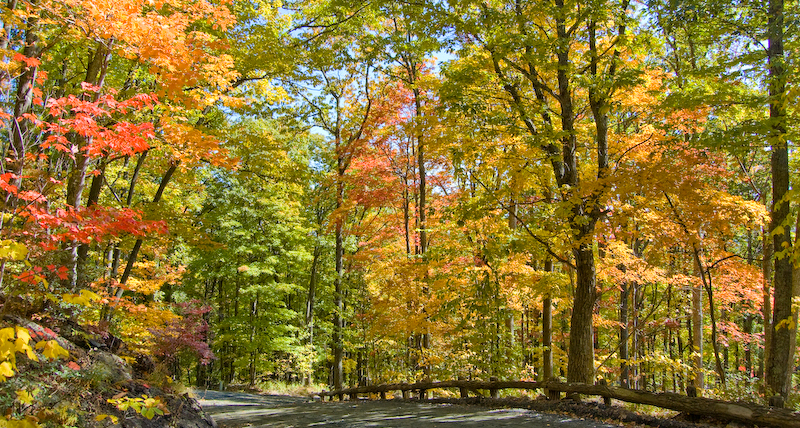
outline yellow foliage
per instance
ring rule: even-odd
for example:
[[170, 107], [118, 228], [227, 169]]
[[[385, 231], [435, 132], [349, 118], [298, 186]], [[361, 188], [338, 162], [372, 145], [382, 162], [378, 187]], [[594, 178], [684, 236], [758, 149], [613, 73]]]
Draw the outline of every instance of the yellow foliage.
[[159, 290], [161, 286], [164, 282], [163, 279], [149, 279], [135, 278], [131, 277], [127, 283], [126, 286], [129, 290], [146, 295], [151, 295], [155, 292]]
[[23, 419], [18, 420], [16, 419], [0, 419], [0, 428], [37, 428], [41, 426], [32, 416], [27, 416]]
[[17, 397], [16, 400], [21, 403], [27, 405], [32, 404], [34, 400], [34, 396], [39, 393], [39, 389], [35, 389], [32, 393], [25, 390], [17, 390], [16, 393]]
[[102, 421], [106, 419], [110, 419], [113, 424], [117, 424], [118, 422], [118, 417], [117, 417], [113, 415], [103, 414], [99, 414], [95, 416], [95, 421]]
[[30, 359], [34, 361], [39, 361], [29, 343], [31, 338], [29, 332], [23, 327], [16, 326], [14, 327], [8, 327], [0, 330], [0, 382], [4, 381], [15, 374], [16, 366], [16, 353], [23, 353]]
[[201, 131], [191, 124], [187, 118], [180, 115], [182, 111], [168, 111], [162, 116], [161, 121], [164, 138], [169, 145], [167, 149], [171, 151], [169, 156], [179, 162], [182, 168], [190, 168], [199, 164], [203, 161], [207, 161], [216, 166], [232, 167], [235, 163], [228, 155], [228, 151], [221, 146], [219, 139]]
[[[143, 395], [140, 397], [121, 397], [108, 399], [107, 402], [113, 405], [123, 412], [130, 409], [144, 416], [148, 419], [152, 419], [156, 415], [163, 415], [169, 413], [164, 403], [159, 398], [151, 397], [147, 395]], [[107, 415], [98, 415], [99, 420], [103, 420]], [[112, 422], [114, 419], [112, 416]]]
[[46, 341], [41, 341], [36, 344], [36, 349], [39, 349], [46, 358], [53, 360], [58, 359], [62, 357], [66, 358], [70, 357], [68, 351], [59, 345], [56, 340], [50, 340]]
[[89, 290], [83, 289], [79, 291], [79, 294], [66, 294], [62, 295], [62, 298], [65, 303], [75, 304], [85, 306], [89, 306], [93, 302], [100, 301], [100, 296]]
[[11, 377], [15, 374], [14, 369], [14, 368], [9, 361], [3, 361], [0, 365], [0, 381], [4, 381], [6, 378]]
[[120, 335], [134, 352], [147, 353], [152, 342], [152, 334], [149, 330], [165, 326], [171, 321], [180, 317], [172, 312], [168, 307], [162, 304], [155, 302], [149, 306], [143, 305], [135, 305], [127, 304], [124, 311], [119, 311], [119, 323]]
[[23, 260], [27, 257], [28, 251], [27, 247], [24, 244], [16, 242], [12, 240], [2, 240], [0, 243], [0, 259], [3, 259], [16, 261]]
[[356, 369], [357, 365], [357, 361], [353, 359], [349, 358], [344, 358], [343, 363], [343, 367], [344, 373], [348, 374], [351, 373]]
[[776, 331], [781, 329], [782, 328], [787, 328], [787, 329], [791, 327], [793, 323], [793, 317], [789, 317], [785, 318], [780, 321], [776, 324], [774, 328]]
[[[55, 11], [54, 15], [69, 17], [69, 21], [61, 24], [77, 35], [90, 35], [98, 40], [115, 40], [114, 46], [121, 56], [141, 63], [155, 75], [159, 75], [160, 94], [187, 103], [202, 106], [202, 101], [207, 95], [207, 88], [219, 88], [223, 91], [238, 75], [235, 70], [232, 57], [224, 53], [225, 43], [209, 33], [192, 29], [199, 22], [211, 23], [212, 29], [224, 31], [236, 20], [229, 8], [217, 2], [188, 2], [184, 0], [166, 0], [154, 2], [149, 0], [66, 0], [59, 4], [65, 11]], [[186, 87], [203, 87], [203, 90], [186, 91]]]
[[668, 281], [666, 273], [663, 269], [658, 268], [651, 265], [641, 258], [635, 256], [633, 252], [626, 243], [618, 240], [611, 240], [606, 243], [605, 250], [605, 255], [598, 264], [598, 278], [613, 284], [619, 284], [628, 282], [649, 283], [663, 283]]

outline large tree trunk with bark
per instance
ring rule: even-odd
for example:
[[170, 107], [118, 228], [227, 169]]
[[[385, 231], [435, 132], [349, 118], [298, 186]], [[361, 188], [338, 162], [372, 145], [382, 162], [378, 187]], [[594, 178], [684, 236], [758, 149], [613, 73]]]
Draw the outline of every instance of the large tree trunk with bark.
[[[595, 294], [595, 270], [593, 246], [594, 219], [586, 223], [585, 201], [574, 202], [569, 221], [570, 226], [577, 232], [575, 239], [577, 246], [573, 251], [576, 274], [576, 283], [570, 327], [567, 379], [572, 382], [590, 382], [594, 374], [592, 316]], [[576, 151], [577, 147], [577, 139], [574, 127], [575, 116], [569, 75], [570, 61], [569, 54], [570, 38], [564, 18], [565, 10], [564, 0], [556, 0], [556, 17], [558, 71], [557, 75], [562, 133], [561, 161], [553, 165], [558, 185], [568, 189], [577, 189], [579, 185], [578, 164]], [[572, 191], [567, 190], [565, 202], [572, 198]]]
[[568, 370], [567, 379], [571, 382], [577, 382], [590, 383], [594, 375], [593, 334], [592, 320], [595, 297], [596, 277], [593, 250], [591, 244], [582, 244], [573, 252], [576, 262], [576, 284], [570, 328], [570, 335], [568, 355]]
[[771, 231], [775, 253], [773, 288], [774, 292], [774, 304], [772, 316], [773, 336], [765, 375], [770, 393], [787, 397], [790, 391], [794, 351], [791, 347], [791, 334], [797, 321], [792, 318], [792, 264], [789, 254], [791, 246], [791, 237], [789, 220], [790, 206], [786, 197], [789, 190], [789, 161], [786, 124], [786, 75], [783, 42], [784, 10], [784, 0], [769, 0], [768, 35], [769, 86], [770, 104], [770, 120], [769, 141], [772, 148], [771, 162], [772, 176], [772, 204]]

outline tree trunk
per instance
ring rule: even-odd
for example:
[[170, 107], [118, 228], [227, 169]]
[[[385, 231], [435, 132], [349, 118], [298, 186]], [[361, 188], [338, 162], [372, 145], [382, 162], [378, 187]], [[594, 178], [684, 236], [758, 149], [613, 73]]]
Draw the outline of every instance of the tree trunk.
[[412, 254], [411, 245], [410, 220], [410, 193], [408, 187], [408, 180], [407, 176], [403, 176], [403, 205], [404, 227], [404, 234], [406, 249], [406, 253], [409, 258]]
[[568, 370], [567, 380], [571, 382], [591, 383], [594, 373], [593, 336], [592, 316], [595, 299], [595, 269], [592, 245], [584, 243], [573, 251], [576, 263], [576, 285], [570, 327], [570, 335], [568, 357]]
[[[144, 240], [140, 238], [135, 242], [134, 246], [129, 255], [126, 267], [120, 280], [120, 284], [126, 284], [131, 274], [134, 263], [138, 257], [138, 253]], [[170, 167], [166, 172], [153, 199], [152, 203], [157, 204], [161, 200], [164, 191], [171, 179], [175, 171], [177, 170], [178, 162], [173, 162]]]
[[249, 386], [254, 388], [256, 377], [257, 348], [255, 345], [257, 328], [256, 323], [259, 295], [257, 292], [254, 299], [250, 303], [250, 311], [249, 315], [250, 329], [250, 346], [251, 348], [249, 362]]
[[[341, 216], [336, 219], [335, 230], [335, 267], [334, 290], [333, 344], [333, 386], [337, 389], [341, 389], [343, 384], [343, 313], [344, 309], [343, 300], [343, 256], [344, 252], [343, 243], [343, 219]], [[346, 162], [340, 150], [340, 146], [339, 137], [337, 136], [336, 146], [337, 156], [337, 192], [336, 211], [340, 210], [344, 202], [344, 184], [343, 180], [346, 169]]]
[[[67, 204], [77, 209], [82, 206], [82, 195], [85, 188], [87, 171], [92, 162], [85, 150], [92, 142], [92, 138], [75, 135], [77, 150], [75, 157], [75, 167], [69, 177], [67, 185]], [[84, 81], [99, 88], [103, 85], [112, 53], [109, 46], [114, 42], [101, 40], [97, 44], [95, 51], [90, 56]], [[85, 286], [85, 278], [81, 278], [81, 274], [85, 269], [84, 265], [87, 259], [88, 245], [73, 242], [70, 249], [68, 264], [69, 273], [69, 288], [74, 290]], [[99, 92], [89, 96], [83, 98], [99, 99]]]
[[[144, 152], [139, 156], [128, 186], [125, 206], [129, 208], [132, 204], [134, 192], [138, 181], [139, 175], [150, 150]], [[113, 243], [111, 266], [109, 270], [109, 278], [113, 280], [117, 278], [121, 255], [121, 252], [117, 243]], [[110, 306], [106, 303], [100, 313], [100, 319], [104, 321], [108, 321], [110, 316]], [[121, 297], [120, 290], [118, 287], [108, 288], [109, 295]]]
[[[573, 250], [576, 272], [576, 282], [570, 328], [567, 381], [590, 383], [594, 373], [592, 319], [596, 283], [594, 257], [592, 245], [595, 219], [587, 218], [589, 213], [585, 209], [584, 202], [576, 202], [571, 212], [569, 224], [577, 233], [574, 240], [579, 243]], [[570, 60], [569, 56], [570, 36], [567, 30], [565, 21], [566, 9], [563, 0], [556, 0], [556, 24], [557, 38], [556, 47], [558, 62], [557, 75], [561, 122], [563, 134], [562, 140], [561, 161], [554, 168], [559, 186], [569, 185], [573, 190], [579, 187], [578, 165], [576, 152], [577, 142], [574, 126], [575, 117], [569, 76]]]
[[629, 357], [628, 334], [628, 310], [629, 290], [627, 282], [623, 281], [620, 288], [619, 333], [619, 344], [620, 370], [620, 386], [626, 388], [630, 388], [629, 377], [629, 372], [628, 361]]
[[[5, 19], [3, 23], [3, 29], [1, 34], [0, 32], [0, 50], [6, 50], [10, 42], [11, 36], [11, 31], [14, 24], [12, 20]], [[17, 0], [8, 0], [6, 5], [6, 9], [10, 12], [15, 10], [18, 4]], [[6, 71], [4, 78], [8, 78], [8, 75]]]
[[758, 377], [765, 380], [764, 386], [766, 387], [765, 371], [767, 363], [770, 359], [772, 344], [773, 332], [771, 314], [772, 316], [772, 281], [773, 261], [774, 253], [773, 242], [769, 235], [768, 231], [763, 231], [762, 236], [764, 252], [762, 263], [763, 284], [762, 291], [762, 312], [764, 339], [764, 348], [762, 358], [759, 364], [758, 373]]
[[[542, 377], [543, 381], [549, 381], [554, 377], [553, 368], [552, 335], [553, 337], [552, 318], [552, 299], [550, 294], [546, 294], [542, 303], [543, 307], [542, 314], [542, 342], [543, 350], [542, 354], [543, 362]], [[544, 270], [547, 272], [553, 272], [553, 263], [551, 259], [545, 260]]]
[[[140, 238], [135, 241], [133, 248], [129, 254], [125, 269], [119, 281], [119, 284], [126, 284], [132, 272], [133, 267], [138, 257], [139, 252], [143, 243], [143, 239]], [[161, 182], [153, 199], [153, 203], [156, 204], [161, 200], [164, 191], [171, 179], [178, 166], [178, 162], [173, 162], [162, 178]], [[113, 314], [113, 307], [108, 307], [103, 310], [106, 315], [106, 321], [110, 320]], [[124, 287], [118, 287], [115, 294], [117, 300], [123, 296], [124, 291]]]
[[[508, 347], [507, 354], [513, 352], [516, 337], [515, 326], [516, 328], [515, 319], [515, 314], [513, 310], [509, 309], [506, 319], [506, 330], [508, 333], [507, 337], [508, 337], [507, 343]], [[517, 208], [514, 196], [512, 193], [510, 200], [508, 224], [509, 229], [513, 232], [517, 227]], [[514, 251], [510, 247], [509, 251]]]
[[[428, 248], [427, 229], [427, 188], [426, 155], [426, 146], [421, 128], [423, 116], [421, 92], [416, 86], [418, 84], [417, 63], [409, 57], [404, 61], [408, 77], [408, 83], [412, 86], [414, 98], [416, 126], [419, 130], [416, 135], [417, 145], [417, 161], [419, 193], [418, 199], [419, 237], [419, 254], [425, 270], [423, 281], [423, 288], [422, 292], [425, 299], [429, 294], [426, 253]], [[431, 335], [426, 316], [426, 323], [421, 343], [421, 350], [430, 348]], [[426, 380], [430, 380], [430, 366], [426, 361], [422, 368]], [[427, 361], [423, 351], [421, 352], [423, 359]], [[421, 309], [425, 312], [425, 306]]]
[[[744, 365], [746, 370], [747, 376], [751, 378], [754, 376], [753, 365], [753, 355], [752, 350], [757, 348], [754, 340], [750, 339], [748, 342], [743, 344], [744, 348]], [[754, 260], [753, 233], [751, 229], [748, 233], [747, 260], [748, 265], [754, 265]], [[753, 334], [754, 318], [750, 312], [745, 315], [743, 326], [744, 333], [751, 335]], [[763, 250], [762, 256], [766, 253], [766, 249]]]
[[[99, 168], [100, 173], [93, 178], [88, 197], [86, 206], [91, 207], [97, 203], [101, 194], [102, 186], [105, 179], [105, 171], [108, 163], [104, 161], [100, 163]], [[77, 281], [76, 288], [83, 288], [86, 284], [86, 264], [88, 260], [89, 244], [81, 243], [78, 248], [77, 257], [77, 266], [76, 270], [77, 274]]]
[[[316, 289], [318, 278], [318, 267], [323, 248], [318, 244], [314, 247], [313, 257], [310, 275], [308, 291], [306, 300], [305, 315], [305, 324], [308, 336], [307, 341], [308, 346], [313, 348], [314, 338], [314, 312]], [[312, 380], [312, 370], [310, 370], [306, 373], [304, 373], [304, 384], [308, 386]]]
[[[10, 163], [6, 170], [16, 175], [9, 183], [18, 187], [18, 190], [22, 190], [22, 179], [27, 146], [29, 120], [24, 118], [23, 115], [30, 112], [34, 96], [33, 91], [38, 69], [34, 66], [27, 66], [17, 80], [16, 96], [14, 106], [14, 119], [12, 123], [11, 150]], [[28, 17], [25, 32], [25, 43], [22, 54], [26, 57], [38, 59], [41, 54], [42, 49], [39, 45], [39, 17], [35, 14]], [[5, 202], [12, 206], [16, 206], [16, 198], [9, 193]], [[37, 2], [32, 2], [31, 6], [35, 7]]]
[[[427, 185], [427, 177], [425, 161], [425, 153], [426, 147], [424, 143], [423, 136], [420, 131], [417, 136], [417, 163], [419, 182], [419, 196], [418, 209], [420, 233], [419, 237], [420, 253], [424, 258], [427, 248], [427, 205], [426, 201]], [[422, 109], [419, 89], [413, 89], [415, 101], [415, 117], [419, 122], [422, 118]], [[412, 84], [417, 83], [412, 80]]]
[[772, 317], [773, 336], [765, 373], [769, 394], [778, 394], [786, 398], [790, 390], [793, 354], [791, 347], [791, 336], [796, 320], [792, 320], [792, 264], [789, 255], [791, 247], [791, 237], [790, 226], [787, 221], [790, 213], [790, 205], [786, 196], [789, 190], [789, 158], [786, 125], [786, 74], [783, 44], [784, 10], [784, 0], [769, 0], [768, 37], [769, 90], [770, 100], [770, 124], [769, 141], [772, 148], [771, 160], [772, 182], [772, 203], [770, 232], [773, 237], [773, 246], [775, 253], [773, 285], [774, 291], [774, 303]]
[[[702, 286], [698, 284], [692, 288], [691, 292], [692, 300], [692, 359], [694, 371], [693, 384], [699, 396], [704, 388], [703, 359], [703, 317]], [[700, 268], [696, 266], [698, 271]]]
[[[86, 181], [86, 174], [91, 161], [85, 152], [85, 148], [91, 144], [91, 137], [86, 138], [77, 136], [77, 151], [75, 154], [75, 168], [68, 181], [67, 190], [67, 203], [76, 208], [81, 207], [81, 200]], [[97, 87], [102, 87], [104, 83], [108, 66], [112, 53], [110, 47], [113, 43], [113, 39], [108, 41], [102, 40], [97, 42], [96, 50], [90, 54], [85, 77], [84, 82]], [[96, 100], [101, 96], [98, 91], [92, 95], [84, 97]]]

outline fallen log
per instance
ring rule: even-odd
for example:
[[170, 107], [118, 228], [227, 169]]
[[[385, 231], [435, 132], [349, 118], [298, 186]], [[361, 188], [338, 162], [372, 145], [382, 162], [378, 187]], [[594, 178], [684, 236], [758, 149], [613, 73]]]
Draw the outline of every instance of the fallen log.
[[674, 393], [655, 393], [639, 390], [634, 390], [608, 386], [579, 384], [565, 384], [555, 385], [549, 384], [548, 388], [566, 392], [590, 395], [598, 395], [632, 403], [651, 405], [686, 413], [727, 419], [756, 424], [783, 427], [800, 427], [800, 414], [787, 409], [766, 407], [752, 403], [740, 402], [732, 402], [700, 397], [690, 397]]
[[746, 402], [732, 402], [700, 397], [689, 397], [674, 393], [656, 393], [640, 390], [628, 389], [604, 385], [592, 385], [577, 383], [514, 381], [479, 381], [452, 380], [436, 382], [401, 383], [354, 387], [330, 392], [322, 391], [320, 397], [362, 394], [384, 394], [390, 391], [403, 391], [453, 388], [479, 390], [519, 389], [526, 390], [544, 389], [558, 392], [598, 396], [633, 403], [650, 405], [685, 413], [733, 420], [752, 424], [791, 428], [800, 428], [800, 413], [785, 409], [768, 407]]

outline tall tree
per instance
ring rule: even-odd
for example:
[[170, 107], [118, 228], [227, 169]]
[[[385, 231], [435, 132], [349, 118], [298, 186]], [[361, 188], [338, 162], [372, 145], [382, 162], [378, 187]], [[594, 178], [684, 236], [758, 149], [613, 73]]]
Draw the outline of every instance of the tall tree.
[[362, 136], [371, 116], [372, 97], [370, 93], [371, 77], [371, 64], [352, 61], [344, 70], [335, 68], [332, 63], [326, 64], [307, 64], [308, 70], [315, 70], [313, 75], [321, 91], [319, 96], [314, 97], [309, 94], [303, 94], [306, 104], [316, 125], [327, 132], [332, 139], [330, 148], [334, 154], [333, 176], [336, 204], [332, 213], [335, 238], [334, 262], [336, 275], [334, 280], [333, 349], [333, 384], [337, 389], [343, 386], [344, 328], [344, 304], [345, 288], [344, 279], [345, 225], [349, 208], [346, 202], [346, 175], [354, 158], [364, 143]]
[[[607, 190], [606, 176], [608, 165], [607, 134], [610, 99], [617, 90], [630, 82], [631, 72], [626, 72], [627, 79], [619, 79], [620, 54], [615, 47], [624, 38], [627, 3], [594, 3], [584, 14], [576, 3], [557, 0], [552, 7], [536, 2], [515, 2], [494, 8], [484, 4], [474, 6], [475, 14], [452, 12], [459, 20], [456, 28], [472, 45], [483, 49], [483, 62], [491, 64], [497, 86], [503, 90], [520, 128], [527, 132], [529, 141], [544, 149], [556, 182], [566, 223], [571, 231], [572, 257], [576, 278], [570, 327], [569, 366], [567, 376], [570, 381], [590, 382], [594, 374], [592, 315], [596, 297], [596, 278], [594, 250], [596, 225], [603, 214], [603, 203]], [[585, 104], [593, 111], [594, 137], [580, 134], [579, 112]], [[579, 39], [590, 40], [590, 55], [581, 57], [576, 52]], [[587, 69], [595, 80], [587, 87], [577, 77], [581, 69]], [[594, 169], [595, 178], [589, 179], [581, 170]], [[590, 145], [598, 148], [588, 156], [586, 149]], [[554, 32], [543, 32], [544, 26], [553, 26]], [[600, 47], [597, 36], [602, 32], [604, 43]], [[587, 99], [579, 99], [586, 89], [589, 93]]]
[[795, 333], [797, 320], [792, 318], [792, 299], [794, 295], [792, 276], [792, 263], [790, 255], [792, 246], [790, 216], [790, 202], [787, 196], [789, 189], [789, 153], [787, 133], [786, 90], [786, 72], [784, 45], [784, 0], [770, 0], [768, 6], [767, 34], [768, 38], [768, 70], [769, 112], [770, 122], [768, 140], [772, 150], [771, 162], [772, 182], [771, 232], [775, 254], [773, 285], [774, 291], [774, 303], [772, 316], [773, 336], [766, 364], [766, 374], [767, 384], [772, 393], [787, 397], [790, 389], [794, 350], [790, 336]]

